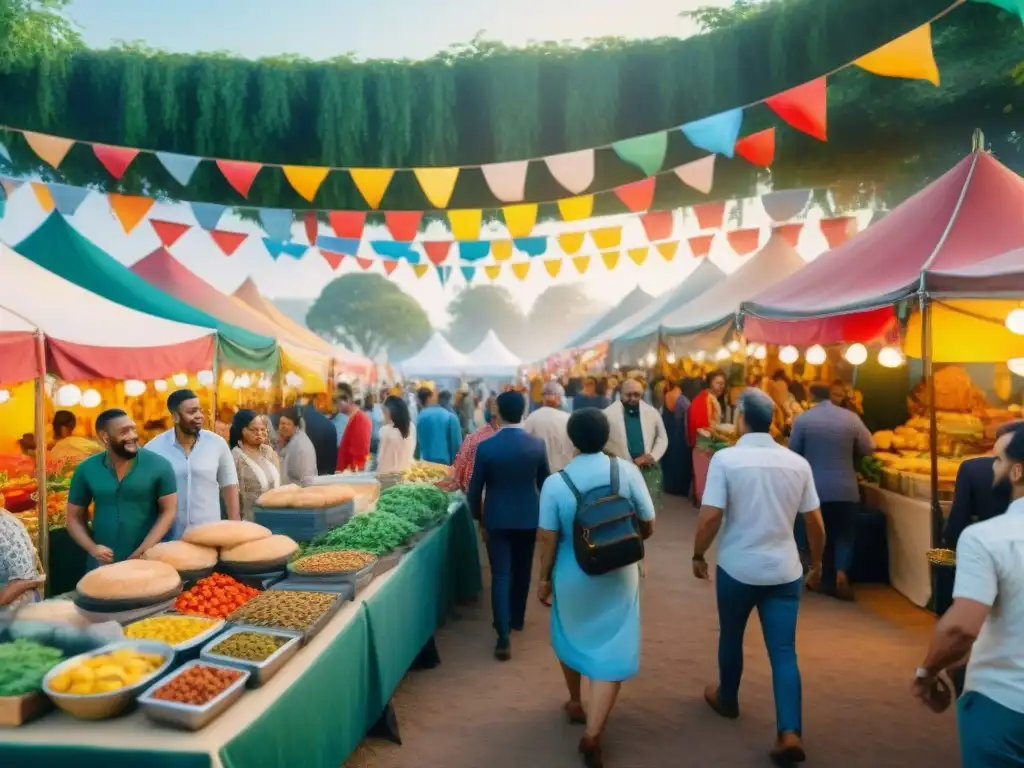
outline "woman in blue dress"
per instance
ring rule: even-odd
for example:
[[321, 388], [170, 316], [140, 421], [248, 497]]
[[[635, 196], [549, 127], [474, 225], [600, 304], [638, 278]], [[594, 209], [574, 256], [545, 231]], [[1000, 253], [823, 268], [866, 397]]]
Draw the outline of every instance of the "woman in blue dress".
[[[570, 697], [565, 707], [570, 722], [587, 725], [578, 747], [588, 768], [602, 768], [600, 738], [623, 681], [635, 676], [639, 669], [640, 643], [639, 567], [629, 566], [596, 577], [585, 574], [577, 563], [573, 547], [573, 525], [577, 509], [575, 497], [560, 475], [552, 475], [545, 481], [540, 498], [539, 540], [541, 551], [541, 579], [537, 595], [545, 604], [553, 597], [551, 616], [552, 647], [562, 666]], [[610, 461], [619, 461], [620, 495], [631, 500], [645, 539], [653, 533], [654, 505], [637, 466], [602, 453], [609, 436], [608, 418], [598, 409], [586, 408], [575, 412], [567, 423], [568, 434], [579, 454], [564, 470], [582, 494], [610, 484]], [[588, 707], [584, 710], [581, 698], [581, 676], [589, 679]]]

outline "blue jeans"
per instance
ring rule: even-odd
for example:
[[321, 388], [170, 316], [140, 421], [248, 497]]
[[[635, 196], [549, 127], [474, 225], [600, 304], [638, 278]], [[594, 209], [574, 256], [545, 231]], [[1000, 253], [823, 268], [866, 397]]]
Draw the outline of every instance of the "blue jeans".
[[975, 691], [968, 691], [958, 701], [958, 723], [963, 766], [971, 768], [1012, 768], [1024, 765], [1024, 714], [1010, 709]]
[[521, 629], [525, 622], [525, 615], [529, 594], [536, 535], [536, 529], [488, 529], [486, 546], [491, 570], [491, 600], [494, 625], [500, 639], [507, 640], [512, 628]]
[[824, 555], [823, 574], [828, 585], [834, 584], [836, 574], [841, 571], [849, 576], [853, 566], [857, 521], [860, 506], [858, 502], [821, 502], [821, 509], [826, 535], [826, 549]]
[[796, 628], [799, 603], [803, 588], [802, 578], [789, 583], [769, 586], [748, 585], [733, 579], [720, 566], [717, 570], [716, 590], [720, 628], [718, 656], [720, 676], [719, 699], [726, 707], [738, 707], [738, 696], [743, 667], [743, 640], [748, 619], [753, 609], [757, 609], [771, 665], [778, 732], [793, 731], [800, 735], [802, 728], [802, 692], [795, 645]]

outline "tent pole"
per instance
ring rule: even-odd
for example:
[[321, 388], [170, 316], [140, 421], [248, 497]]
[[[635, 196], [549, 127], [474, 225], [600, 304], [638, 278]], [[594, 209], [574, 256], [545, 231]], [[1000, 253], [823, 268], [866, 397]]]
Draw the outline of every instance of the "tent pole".
[[46, 465], [45, 395], [46, 358], [45, 353], [45, 341], [42, 331], [38, 330], [35, 333], [35, 349], [37, 360], [37, 371], [34, 390], [35, 399], [34, 432], [36, 447], [35, 455], [38, 503], [37, 511], [38, 531], [37, 530], [39, 555], [44, 574], [49, 574], [49, 534]]
[[931, 512], [931, 538], [933, 547], [938, 545], [943, 524], [943, 513], [939, 502], [938, 469], [938, 450], [937, 413], [935, 399], [936, 395], [933, 356], [934, 344], [930, 301], [925, 293], [920, 295], [920, 306], [922, 317], [922, 357], [928, 397], [929, 409], [930, 490]]

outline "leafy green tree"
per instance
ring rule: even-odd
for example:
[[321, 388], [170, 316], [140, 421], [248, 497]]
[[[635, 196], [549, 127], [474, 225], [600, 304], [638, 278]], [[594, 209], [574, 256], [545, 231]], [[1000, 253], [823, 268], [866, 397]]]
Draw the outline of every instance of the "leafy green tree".
[[415, 299], [402, 291], [399, 287], [381, 275], [353, 273], [341, 276], [326, 285], [309, 310], [306, 321], [311, 330], [373, 358], [386, 351], [391, 359], [399, 359], [416, 351], [426, 342], [432, 332], [427, 314]]
[[63, 12], [71, 0], [0, 0], [0, 74], [45, 61], [52, 62], [66, 57], [73, 52], [82, 48], [82, 42], [76, 28]]
[[448, 305], [448, 311], [451, 319], [447, 335], [449, 340], [455, 347], [464, 352], [472, 351], [484, 338], [489, 330], [493, 330], [504, 344], [516, 354], [521, 354], [525, 328], [525, 317], [506, 288], [492, 285], [471, 285], [461, 290]]
[[551, 285], [537, 297], [526, 318], [527, 330], [523, 344], [523, 358], [528, 361], [537, 360], [556, 349], [574, 333], [586, 323], [606, 310], [607, 304], [597, 301], [588, 294], [581, 283], [568, 283]]

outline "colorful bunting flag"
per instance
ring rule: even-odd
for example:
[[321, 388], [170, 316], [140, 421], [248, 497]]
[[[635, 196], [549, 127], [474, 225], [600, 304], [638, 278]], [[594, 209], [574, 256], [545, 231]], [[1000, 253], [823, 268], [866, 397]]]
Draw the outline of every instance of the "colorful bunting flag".
[[[209, 231], [210, 236], [213, 241], [225, 256], [229, 256], [233, 255], [248, 237], [248, 233], [218, 230], [214, 229]], [[274, 256], [275, 260], [278, 257]]]
[[743, 111], [740, 107], [685, 124], [679, 129], [691, 144], [710, 153], [721, 154], [729, 158], [733, 157], [735, 144], [739, 136], [742, 124]]
[[41, 182], [32, 181], [30, 185], [41, 208], [48, 214], [54, 210], [55, 206], [55, 202], [46, 184]]
[[768, 167], [773, 163], [775, 148], [775, 129], [774, 127], [749, 135], [736, 142], [735, 153], [754, 165], [762, 167]]
[[620, 251], [616, 250], [612, 250], [608, 251], [603, 251], [601, 254], [602, 259], [607, 270], [613, 270], [617, 264], [620, 256]]
[[874, 74], [887, 77], [927, 80], [937, 87], [940, 83], [940, 73], [934, 57], [932, 42], [931, 25], [926, 24], [855, 60], [854, 65]]
[[589, 267], [591, 257], [588, 255], [573, 257], [573, 264], [579, 274], [584, 274]]
[[479, 240], [475, 241], [464, 241], [458, 243], [460, 260], [465, 261], [478, 261], [487, 257], [490, 252], [490, 242], [486, 240]]
[[423, 211], [387, 211], [385, 215], [385, 223], [392, 236], [396, 240], [409, 242], [416, 238], [423, 215]]
[[484, 267], [485, 274], [488, 278], [493, 281], [497, 279], [500, 275], [502, 267], [502, 265], [488, 265]]
[[827, 141], [827, 89], [826, 76], [816, 79], [768, 98], [764, 103], [789, 125], [822, 141]]
[[583, 246], [586, 232], [569, 232], [558, 235], [558, 239], [559, 245], [563, 252], [570, 255], [578, 252]]
[[190, 205], [192, 212], [197, 222], [201, 228], [208, 230], [216, 229], [227, 206], [212, 203], [198, 202], [192, 202]]
[[185, 232], [192, 228], [190, 225], [176, 222], [172, 222], [163, 220], [149, 219], [149, 223], [162, 244], [165, 248], [169, 248], [175, 244]]
[[678, 251], [679, 241], [672, 241], [668, 242], [657, 243], [656, 248], [665, 261], [671, 262], [675, 257]]
[[421, 278], [427, 273], [431, 266], [424, 264], [420, 265], [413, 265], [413, 271], [417, 278]]
[[490, 241], [490, 246], [491, 254], [495, 260], [500, 262], [508, 260], [513, 254], [514, 248], [512, 239], [498, 239]]
[[361, 239], [362, 237], [366, 219], [366, 213], [361, 211], [332, 211], [328, 213], [328, 221], [332, 229], [339, 238], [353, 238], [357, 240]]
[[538, 203], [524, 203], [503, 207], [502, 211], [507, 229], [512, 237], [526, 237], [531, 233], [536, 223], [538, 208]]
[[563, 221], [568, 221], [583, 220], [591, 217], [593, 211], [594, 199], [594, 195], [584, 195], [560, 199], [557, 201], [558, 209]]
[[716, 201], [693, 205], [692, 210], [696, 217], [700, 229], [720, 229], [724, 221], [724, 217], [726, 205], [725, 201]]
[[93, 144], [92, 149], [97, 159], [115, 179], [120, 180], [130, 165], [138, 154], [140, 150], [133, 148], [100, 144]]
[[413, 263], [419, 263], [419, 254], [413, 247], [412, 243], [404, 241], [393, 241], [380, 240], [376, 241], [371, 241], [371, 246], [375, 253], [382, 257], [395, 260], [403, 260]]
[[850, 237], [855, 227], [856, 221], [855, 217], [849, 216], [841, 216], [843, 217], [825, 218], [821, 219], [820, 224], [820, 228], [827, 241], [830, 248], [836, 248], [844, 244]]
[[705, 194], [709, 194], [713, 185], [715, 161], [716, 155], [712, 154], [705, 157], [679, 166], [674, 169], [676, 176], [686, 185]]
[[55, 169], [60, 165], [74, 144], [74, 140], [23, 130], [22, 134], [30, 147], [38, 157]]
[[633, 213], [645, 211], [652, 207], [656, 188], [656, 177], [652, 176], [645, 179], [616, 187], [613, 191], [615, 196]]
[[154, 153], [167, 172], [183, 187], [189, 184], [194, 173], [202, 158], [189, 155], [159, 151]]
[[521, 202], [524, 198], [529, 159], [507, 162], [487, 164], [481, 166], [481, 171], [492, 194], [497, 200], [506, 203]]
[[800, 234], [803, 228], [803, 222], [801, 222], [778, 225], [773, 228], [773, 235], [779, 236], [789, 245], [794, 248], [797, 248]]
[[394, 174], [394, 169], [382, 168], [352, 168], [349, 172], [353, 182], [371, 209], [378, 209]]
[[8, 149], [6, 145], [3, 141], [0, 141], [0, 158], [4, 159], [9, 164], [13, 162], [10, 154]]
[[561, 270], [562, 262], [560, 259], [549, 260], [544, 260], [544, 266], [550, 277], [555, 278], [558, 276]]
[[647, 258], [649, 251], [649, 247], [645, 246], [643, 247], [633, 248], [628, 250], [627, 252], [629, 256], [638, 266], [642, 265]]
[[709, 254], [712, 244], [714, 238], [714, 234], [708, 234], [691, 237], [688, 240], [692, 255], [697, 258], [705, 257]]
[[807, 206], [811, 199], [812, 189], [794, 189], [774, 191], [761, 196], [761, 201], [767, 215], [775, 222], [784, 222], [799, 216]]
[[597, 248], [601, 251], [619, 247], [621, 241], [622, 226], [615, 226], [595, 229], [590, 231], [591, 238]]
[[514, 275], [521, 281], [524, 281], [528, 275], [532, 264], [529, 260], [525, 262], [515, 263], [510, 265]]
[[154, 199], [150, 197], [109, 193], [107, 197], [111, 208], [126, 233], [130, 234], [134, 229], [145, 217], [154, 204]]
[[327, 250], [349, 256], [354, 256], [358, 255], [360, 243], [360, 238], [342, 237], [322, 236], [318, 236], [316, 244], [318, 248]]
[[2, 178], [4, 179], [0, 179], [0, 184], [3, 188], [7, 199], [9, 200], [14, 193], [16, 191], [25, 183], [19, 179]]
[[515, 238], [513, 242], [516, 249], [521, 251], [532, 257], [540, 256], [546, 253], [548, 238], [544, 236], [526, 237]]
[[482, 209], [458, 209], [446, 211], [452, 235], [455, 240], [474, 240], [479, 238], [482, 225]]
[[382, 263], [384, 270], [385, 274], [389, 276], [394, 272], [400, 262], [392, 260], [383, 260]]
[[594, 149], [586, 149], [544, 157], [545, 164], [554, 179], [564, 188], [574, 195], [579, 195], [586, 191], [592, 184], [595, 176]]
[[329, 265], [333, 271], [337, 271], [339, 268], [344, 258], [344, 254], [334, 252], [320, 248], [319, 251], [321, 255]]
[[746, 228], [731, 231], [727, 233], [727, 240], [734, 251], [739, 256], [745, 256], [755, 251], [758, 247], [760, 232], [759, 228]]
[[308, 250], [308, 246], [300, 243], [290, 242], [283, 242], [269, 238], [264, 237], [262, 240], [269, 254], [275, 261], [282, 255], [286, 255], [296, 260], [301, 259], [304, 254]]
[[451, 246], [451, 241], [425, 241], [421, 244], [428, 258], [433, 265], [438, 266], [442, 265], [448, 258]]
[[73, 216], [92, 190], [86, 187], [78, 187], [57, 183], [49, 183], [49, 190], [57, 211], [65, 216]]
[[640, 169], [647, 176], [651, 176], [657, 173], [662, 167], [667, 150], [668, 138], [668, 131], [658, 131], [653, 133], [637, 136], [612, 143], [612, 149], [620, 159]]
[[217, 159], [216, 164], [226, 180], [243, 198], [247, 198], [256, 176], [263, 167], [260, 163], [244, 161]]
[[653, 242], [654, 241], [666, 240], [672, 237], [674, 226], [674, 216], [671, 210], [649, 212], [641, 217], [641, 222], [648, 240]]
[[466, 283], [471, 283], [477, 269], [474, 267], [470, 267], [462, 266], [460, 270], [464, 279]]
[[452, 268], [447, 266], [445, 267], [437, 267], [436, 270], [440, 284], [443, 288], [449, 280], [451, 274]]
[[451, 168], [420, 168], [412, 169], [427, 200], [437, 209], [443, 209], [447, 207], [453, 193], [460, 169], [456, 167]]
[[311, 247], [316, 243], [319, 230], [319, 220], [315, 211], [310, 210], [304, 213], [304, 228], [308, 243]]
[[261, 227], [269, 238], [280, 241], [289, 241], [292, 236], [293, 212], [287, 209], [271, 208], [259, 208], [258, 215]]
[[363, 271], [367, 271], [371, 269], [375, 262], [375, 259], [357, 257], [356, 261], [359, 266]]
[[312, 202], [320, 187], [326, 178], [330, 169], [326, 167], [306, 166], [287, 166], [282, 166], [282, 170], [286, 178], [295, 191], [307, 201]]

